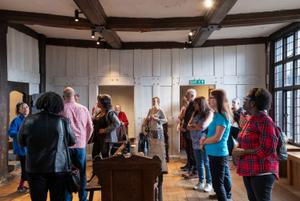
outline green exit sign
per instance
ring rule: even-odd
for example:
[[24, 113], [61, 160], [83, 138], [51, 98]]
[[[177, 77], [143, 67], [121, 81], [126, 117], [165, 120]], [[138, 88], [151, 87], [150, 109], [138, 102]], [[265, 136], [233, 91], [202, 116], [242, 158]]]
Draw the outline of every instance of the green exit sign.
[[189, 80], [189, 84], [192, 85], [205, 85], [205, 80], [199, 79], [197, 80]]

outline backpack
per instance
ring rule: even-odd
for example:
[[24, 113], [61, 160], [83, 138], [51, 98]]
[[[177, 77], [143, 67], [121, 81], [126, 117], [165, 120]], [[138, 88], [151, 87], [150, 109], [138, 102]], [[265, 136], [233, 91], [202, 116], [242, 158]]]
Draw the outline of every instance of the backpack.
[[286, 143], [287, 145], [287, 138], [284, 132], [282, 132], [281, 128], [277, 126], [275, 126], [278, 136], [278, 144], [276, 149], [278, 160], [279, 161], [283, 161], [287, 160], [288, 157]]

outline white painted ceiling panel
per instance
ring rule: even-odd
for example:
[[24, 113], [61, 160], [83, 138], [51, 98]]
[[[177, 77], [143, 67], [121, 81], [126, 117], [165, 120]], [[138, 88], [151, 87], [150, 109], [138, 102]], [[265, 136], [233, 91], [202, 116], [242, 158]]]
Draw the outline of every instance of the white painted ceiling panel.
[[151, 42], [164, 41], [183, 42], [187, 41], [189, 30], [182, 30], [178, 31], [166, 31], [146, 32], [117, 32], [123, 42], [148, 42], [153, 41]]
[[234, 6], [230, 11], [229, 14], [247, 13], [256, 12], [273, 11], [278, 10], [282, 10], [295, 9], [300, 8], [300, 0], [238, 0]]
[[[12, 10], [30, 12], [42, 13], [58, 15], [70, 16], [74, 16], [74, 10], [78, 8], [77, 7], [73, 0], [0, 0], [0, 9], [7, 10]], [[84, 15], [80, 15], [81, 18]]]
[[268, 36], [279, 29], [283, 27], [288, 25], [290, 23], [281, 23], [277, 24], [273, 24], [265, 25], [253, 26], [239, 27], [223, 28], [219, 30], [214, 31], [210, 36], [209, 39], [217, 39], [236, 38], [243, 38], [260, 37], [264, 37]]
[[105, 11], [108, 16], [121, 17], [144, 18], [158, 18], [179, 17], [183, 17], [200, 16], [204, 15], [207, 10], [204, 6], [204, 0], [125, 0], [99, 0]]

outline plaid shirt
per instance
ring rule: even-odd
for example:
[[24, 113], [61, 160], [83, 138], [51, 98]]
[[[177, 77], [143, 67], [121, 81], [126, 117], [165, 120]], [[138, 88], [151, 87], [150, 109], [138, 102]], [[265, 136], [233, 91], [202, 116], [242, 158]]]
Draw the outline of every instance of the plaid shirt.
[[276, 149], [278, 141], [278, 135], [275, 129], [274, 124], [271, 118], [266, 114], [266, 113], [262, 112], [257, 115], [251, 117], [245, 125], [239, 135], [238, 138], [239, 147], [245, 149], [255, 149], [257, 153], [251, 154], [247, 154], [240, 156], [237, 160], [237, 173], [242, 176], [255, 176], [266, 173], [274, 173], [278, 180], [278, 171], [279, 163], [277, 159]]

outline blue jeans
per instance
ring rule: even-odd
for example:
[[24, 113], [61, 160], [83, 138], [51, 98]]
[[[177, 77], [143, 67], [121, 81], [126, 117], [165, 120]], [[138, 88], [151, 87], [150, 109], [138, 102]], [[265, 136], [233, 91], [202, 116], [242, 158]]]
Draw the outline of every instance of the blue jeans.
[[249, 201], [271, 201], [272, 199], [272, 190], [275, 179], [275, 176], [272, 174], [268, 175], [260, 176], [255, 176], [243, 177], [244, 183], [246, 188]]
[[231, 199], [231, 177], [228, 164], [228, 158], [227, 156], [221, 157], [213, 156], [209, 156], [210, 167], [212, 178], [212, 182], [214, 190], [216, 193], [218, 200], [219, 201], [227, 201], [227, 199]]
[[199, 149], [194, 149], [194, 156], [196, 161], [196, 165], [198, 173], [199, 178], [199, 182], [203, 183], [204, 179], [204, 166], [205, 168], [206, 183], [211, 183], [212, 181], [210, 169], [209, 165], [209, 161], [208, 156], [205, 150], [203, 151]]
[[[79, 198], [79, 201], [87, 201], [87, 192], [85, 191], [86, 183], [86, 149], [84, 148], [69, 148], [70, 155], [73, 165], [79, 169], [80, 173], [81, 181], [81, 185], [80, 190], [78, 194]], [[72, 201], [72, 193], [68, 192], [66, 194], [66, 201]]]

